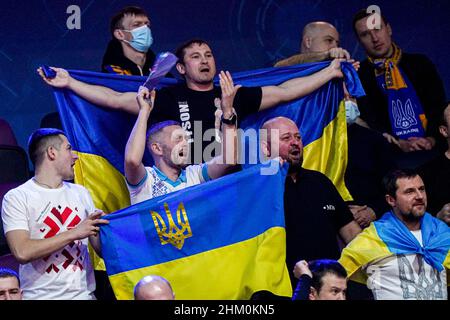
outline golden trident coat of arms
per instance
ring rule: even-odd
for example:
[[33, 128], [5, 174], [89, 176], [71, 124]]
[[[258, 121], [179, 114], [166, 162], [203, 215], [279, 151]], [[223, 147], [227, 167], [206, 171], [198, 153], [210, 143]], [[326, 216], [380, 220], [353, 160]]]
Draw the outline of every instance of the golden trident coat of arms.
[[177, 224], [174, 221], [168, 205], [167, 203], [164, 203], [164, 206], [168, 223], [168, 228], [163, 218], [157, 212], [151, 211], [152, 218], [159, 237], [160, 241], [162, 245], [169, 243], [176, 247], [177, 249], [181, 249], [183, 247], [185, 239], [192, 237], [192, 233], [187, 216], [185, 208], [183, 203], [181, 202], [178, 207], [176, 212]]

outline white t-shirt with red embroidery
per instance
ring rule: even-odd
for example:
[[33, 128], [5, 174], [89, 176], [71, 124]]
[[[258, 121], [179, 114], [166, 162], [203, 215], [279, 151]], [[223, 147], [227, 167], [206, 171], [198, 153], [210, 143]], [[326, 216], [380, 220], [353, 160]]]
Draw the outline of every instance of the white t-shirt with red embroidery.
[[[55, 189], [42, 188], [31, 179], [25, 183], [7, 193], [4, 197], [2, 207], [2, 220], [5, 234], [13, 230], [25, 230], [29, 232], [31, 239], [42, 239], [49, 238], [75, 227], [91, 213], [95, 210], [92, 199], [87, 189], [79, 185], [64, 182], [62, 187]], [[85, 300], [94, 299], [95, 281], [94, 274], [88, 251], [88, 238], [77, 240], [48, 256], [20, 266], [19, 270], [21, 285], [23, 292], [23, 298], [29, 300], [43, 299], [76, 300]]]

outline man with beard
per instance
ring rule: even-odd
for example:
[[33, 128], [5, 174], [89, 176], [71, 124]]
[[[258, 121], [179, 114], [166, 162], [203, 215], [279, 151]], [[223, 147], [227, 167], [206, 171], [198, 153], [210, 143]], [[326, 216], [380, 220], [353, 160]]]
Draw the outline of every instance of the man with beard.
[[[185, 83], [157, 90], [151, 122], [155, 123], [168, 120], [178, 121], [187, 132], [189, 145], [196, 141], [192, 162], [198, 164], [209, 159], [208, 155], [202, 156], [206, 146], [211, 143], [214, 134], [208, 137], [205, 133], [209, 129], [219, 129], [220, 122], [216, 112], [221, 107], [217, 100], [221, 95], [220, 88], [214, 85], [213, 80], [216, 74], [216, 65], [214, 56], [210, 47], [205, 40], [193, 39], [180, 46], [176, 51], [176, 55], [179, 59], [176, 65], [177, 70], [185, 78]], [[241, 87], [237, 91], [233, 106], [239, 119], [243, 119], [250, 114], [263, 110], [300, 98], [314, 91], [332, 79], [343, 77], [340, 65], [341, 59], [335, 59], [329, 66], [309, 76], [291, 79], [276, 86], [252, 87]], [[54, 87], [70, 89], [83, 98], [99, 106], [126, 111], [135, 114], [139, 114], [139, 108], [134, 92], [118, 92], [106, 87], [87, 84], [72, 78], [66, 70], [58, 68], [53, 68], [56, 72], [56, 77], [47, 79], [40, 68], [38, 72], [46, 83]]]
[[386, 200], [392, 209], [366, 229], [345, 248], [339, 261], [346, 269], [350, 279], [367, 284], [376, 300], [447, 300], [447, 273], [450, 266], [450, 228], [443, 222], [426, 212], [427, 202], [427, 196], [422, 178], [414, 171], [409, 169], [391, 171], [383, 180], [386, 191]]
[[[269, 158], [275, 156], [277, 150], [270, 150], [275, 146], [277, 141], [271, 141], [271, 135], [278, 131], [279, 156], [290, 164], [285, 184], [284, 204], [285, 210], [286, 236], [286, 260], [288, 269], [293, 270], [296, 262], [301, 260], [338, 259], [340, 255], [340, 250], [338, 242], [338, 236], [347, 244], [362, 230], [359, 226], [342, 198], [331, 181], [322, 173], [302, 168], [303, 156], [303, 144], [297, 125], [290, 119], [283, 117], [276, 117], [265, 122], [262, 128], [267, 130], [267, 140], [261, 142], [262, 151]], [[296, 279], [291, 272], [291, 284], [295, 285]]]
[[[234, 86], [230, 73], [221, 72], [220, 77], [221, 94], [220, 105], [223, 114], [221, 123], [223, 131], [222, 148], [221, 155], [214, 158], [207, 163], [187, 166], [189, 154], [189, 148], [186, 132], [178, 122], [169, 120], [157, 123], [150, 127], [146, 136], [147, 126], [153, 107], [155, 91], [150, 92], [147, 88], [141, 87], [137, 96], [137, 101], [140, 108], [139, 114], [126, 146], [125, 155], [125, 177], [130, 194], [131, 204], [140, 202], [194, 185], [206, 182], [224, 175], [230, 167], [234, 165], [236, 161], [235, 145], [234, 141], [236, 132], [236, 117], [233, 117], [233, 101], [237, 91], [241, 86]], [[146, 144], [154, 160], [154, 167], [145, 167], [142, 161]], [[230, 121], [225, 119], [235, 119]]]

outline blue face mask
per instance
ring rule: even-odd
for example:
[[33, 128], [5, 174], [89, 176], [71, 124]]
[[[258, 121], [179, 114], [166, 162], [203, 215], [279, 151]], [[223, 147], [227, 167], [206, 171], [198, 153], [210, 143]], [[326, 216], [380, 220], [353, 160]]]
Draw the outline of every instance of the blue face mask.
[[152, 35], [151, 30], [147, 25], [143, 25], [143, 26], [137, 28], [130, 31], [131, 30], [122, 30], [127, 32], [131, 33], [133, 38], [131, 41], [123, 40], [125, 42], [129, 43], [131, 47], [140, 52], [147, 52], [153, 42], [153, 38]]
[[345, 102], [346, 116], [347, 124], [349, 125], [353, 124], [360, 115], [360, 112], [357, 104], [354, 102], [350, 100], [346, 100]]

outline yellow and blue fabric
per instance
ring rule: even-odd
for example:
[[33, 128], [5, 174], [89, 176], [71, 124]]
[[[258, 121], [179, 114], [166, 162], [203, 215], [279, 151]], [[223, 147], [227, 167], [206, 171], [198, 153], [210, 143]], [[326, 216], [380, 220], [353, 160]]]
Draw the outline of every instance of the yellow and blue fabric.
[[375, 59], [368, 57], [368, 59], [374, 66], [377, 83], [382, 92], [387, 96], [389, 117], [391, 122], [392, 131], [396, 137], [403, 139], [411, 137], [424, 137], [428, 122], [421, 103], [414, 88], [406, 75], [400, 68], [399, 65], [402, 55], [402, 51], [397, 45], [393, 43], [393, 53], [391, 58]]
[[[124, 112], [98, 107], [68, 90], [55, 88], [54, 92], [62, 124], [65, 132], [79, 158], [75, 165], [75, 182], [86, 187], [89, 191], [97, 208], [102, 210], [106, 213], [110, 213], [130, 205], [130, 199], [124, 178], [124, 153], [127, 140], [137, 116]], [[145, 80], [145, 77], [135, 76], [127, 76], [81, 71], [68, 70], [74, 78], [84, 82], [108, 87], [119, 92], [136, 91]], [[96, 255], [94, 249], [90, 251], [95, 270], [106, 270], [103, 261]], [[176, 83], [175, 79], [163, 79], [160, 85], [168, 85]], [[151, 162], [151, 157], [146, 150], [144, 158], [147, 164]]]
[[[438, 271], [445, 269], [450, 270], [450, 228], [443, 222], [426, 213], [421, 220], [422, 246], [418, 241], [401, 221], [391, 212], [386, 212], [380, 220], [374, 222], [353, 240], [343, 251], [339, 261], [347, 271], [349, 279], [365, 284], [367, 280], [367, 276], [362, 269], [370, 263], [393, 255], [406, 254], [418, 254], [423, 255], [425, 261]], [[450, 279], [446, 280], [450, 285]]]
[[[75, 166], [75, 182], [85, 186], [91, 193], [96, 207], [110, 213], [131, 205], [124, 177], [124, 155], [126, 143], [137, 116], [122, 111], [99, 107], [80, 97], [70, 90], [62, 89], [53, 89], [63, 127], [73, 147], [78, 153], [79, 158]], [[278, 116], [285, 116], [295, 120], [301, 131], [305, 147], [304, 167], [320, 171], [328, 176], [335, 185], [344, 199], [351, 200], [351, 196], [345, 186], [343, 179], [347, 160], [345, 109], [343, 102], [339, 103], [343, 96], [342, 87], [342, 80], [333, 80], [311, 94], [301, 99], [257, 114], [244, 121], [244, 126], [258, 128], [267, 117]], [[235, 83], [249, 86], [276, 85], [293, 78], [312, 74], [328, 66], [330, 62], [324, 62], [280, 68], [270, 68], [232, 74]], [[139, 76], [126, 76], [84, 71], [68, 70], [72, 77], [87, 83], [104, 86], [119, 92], [137, 92], [140, 85], [147, 79]], [[354, 96], [360, 96], [364, 94], [360, 81], [352, 65], [344, 62], [342, 66], [348, 91]], [[174, 85], [178, 80], [165, 78], [159, 83], [158, 87]], [[106, 269], [101, 260], [93, 255], [94, 267], [98, 270]], [[144, 156], [144, 164], [150, 166], [154, 163], [146, 149]], [[214, 82], [218, 85], [218, 77]]]
[[116, 65], [106, 65], [102, 67], [104, 68], [106, 72], [118, 74], [123, 75], [132, 75], [132, 73], [128, 70]]
[[[345, 112], [345, 104], [343, 100], [343, 80], [336, 79], [329, 82], [314, 92], [304, 97], [252, 115], [248, 117], [242, 122], [241, 127], [245, 129], [252, 128], [258, 131], [265, 121], [273, 117], [282, 116], [292, 119], [298, 126], [302, 137], [304, 148], [304, 168], [322, 172], [331, 180], [344, 200], [353, 200], [345, 185], [344, 176], [347, 164], [348, 149], [347, 144], [347, 128]], [[294, 78], [307, 76], [317, 72], [328, 66], [331, 62], [321, 62], [271, 69], [266, 69], [255, 72], [241, 73], [233, 76], [234, 81], [245, 86], [258, 86], [277, 85], [283, 82]], [[350, 63], [342, 63], [342, 70], [344, 74], [346, 86], [351, 96], [359, 97], [365, 94], [356, 72]], [[247, 141], [246, 152], [249, 158], [245, 161], [250, 164], [252, 159], [257, 159], [259, 152], [259, 142], [256, 147], [249, 148]]]
[[[151, 274], [163, 275], [171, 284], [178, 299], [249, 299], [255, 291], [267, 290], [277, 295], [290, 297], [292, 293], [288, 272], [285, 264], [284, 185], [287, 167], [281, 168], [275, 175], [260, 175], [261, 166], [253, 166], [252, 168], [205, 183], [142, 202], [107, 216], [110, 223], [101, 227], [102, 250], [111, 284], [118, 299], [133, 299], [133, 288], [142, 277]], [[261, 189], [261, 184], [270, 187]]]

